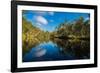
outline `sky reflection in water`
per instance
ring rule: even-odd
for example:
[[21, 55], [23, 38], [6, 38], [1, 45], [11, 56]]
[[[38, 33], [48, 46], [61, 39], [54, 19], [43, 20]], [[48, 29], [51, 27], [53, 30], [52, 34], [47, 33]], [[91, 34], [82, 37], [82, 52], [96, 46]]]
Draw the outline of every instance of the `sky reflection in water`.
[[[75, 55], [76, 51], [74, 51], [71, 47], [69, 52], [69, 50], [66, 51], [66, 50], [65, 51], [64, 48], [62, 48], [58, 45], [54, 43], [51, 41], [47, 42], [44, 42], [40, 44], [35, 47], [32, 48], [29, 52], [24, 55], [23, 60], [25, 62], [41, 61], [49, 61], [64, 60], [73, 60], [78, 59], [78, 55]], [[82, 54], [81, 60], [83, 57], [83, 59], [86, 58], [90, 58], [86, 56], [85, 56]], [[63, 50], [66, 52], [64, 54]], [[66, 49], [69, 49], [69, 48], [66, 47]], [[78, 50], [77, 48], [76, 50]]]

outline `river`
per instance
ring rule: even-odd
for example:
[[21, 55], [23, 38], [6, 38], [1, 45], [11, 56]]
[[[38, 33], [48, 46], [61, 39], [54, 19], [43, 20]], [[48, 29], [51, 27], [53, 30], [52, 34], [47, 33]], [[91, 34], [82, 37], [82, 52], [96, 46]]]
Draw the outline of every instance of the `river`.
[[45, 42], [44, 40], [43, 42], [38, 44], [34, 47], [31, 48], [28, 52], [24, 54], [23, 58], [23, 62], [28, 62], [43, 61], [51, 61], [66, 60], [74, 60], [85, 59], [89, 59], [90, 57], [90, 42], [85, 40], [77, 40], [79, 41], [73, 40], [60, 40], [56, 39], [58, 40], [52, 40], [51, 42], [51, 40], [47, 42], [47, 41]]

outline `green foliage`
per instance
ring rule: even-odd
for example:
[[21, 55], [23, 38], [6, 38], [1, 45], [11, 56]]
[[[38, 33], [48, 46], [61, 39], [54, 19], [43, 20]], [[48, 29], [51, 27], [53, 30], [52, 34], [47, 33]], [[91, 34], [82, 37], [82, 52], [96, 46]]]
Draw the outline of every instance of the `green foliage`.
[[22, 40], [23, 50], [23, 54], [28, 51], [29, 51], [29, 49], [33, 47], [34, 46], [35, 46], [40, 43], [44, 41], [48, 41], [49, 39], [50, 32], [49, 34], [49, 32], [45, 32], [41, 30], [35, 26], [33, 26], [31, 22], [28, 22], [23, 16], [22, 21]]
[[83, 26], [84, 21], [83, 17], [80, 17], [75, 23], [75, 25], [74, 23], [72, 28], [73, 32], [74, 35], [79, 35], [80, 37], [80, 32]]
[[53, 37], [55, 34], [56, 38], [58, 36], [59, 37], [63, 36], [67, 38], [69, 37], [70, 38], [83, 38], [83, 36], [89, 38], [90, 36], [89, 37], [90, 33], [90, 21], [88, 20], [84, 21], [86, 20], [82, 17], [80, 17], [80, 18], [76, 20], [73, 22], [68, 23], [67, 21], [61, 24], [60, 23], [58, 27], [56, 27], [56, 31], [52, 33]]
[[32, 29], [33, 27], [31, 23], [27, 21], [26, 20], [23, 16], [22, 21], [22, 32], [25, 33]]

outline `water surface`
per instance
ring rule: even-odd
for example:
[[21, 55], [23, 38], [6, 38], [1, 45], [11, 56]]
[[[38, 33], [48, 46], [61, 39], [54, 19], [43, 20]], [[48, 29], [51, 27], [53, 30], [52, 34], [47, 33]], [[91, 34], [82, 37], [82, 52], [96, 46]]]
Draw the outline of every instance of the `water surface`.
[[36, 45], [37, 46], [30, 48], [32, 49], [28, 49], [30, 50], [24, 54], [23, 57], [23, 62], [27, 62], [42, 61], [54, 61], [58, 60], [56, 61], [61, 60], [75, 60], [79, 59], [77, 60], [82, 59], [89, 59], [90, 57], [90, 45], [89, 41], [81, 40], [78, 41], [74, 40], [65, 40], [67, 41], [63, 40], [57, 39], [55, 40], [50, 41], [46, 42], [48, 41], [45, 42], [45, 41]]

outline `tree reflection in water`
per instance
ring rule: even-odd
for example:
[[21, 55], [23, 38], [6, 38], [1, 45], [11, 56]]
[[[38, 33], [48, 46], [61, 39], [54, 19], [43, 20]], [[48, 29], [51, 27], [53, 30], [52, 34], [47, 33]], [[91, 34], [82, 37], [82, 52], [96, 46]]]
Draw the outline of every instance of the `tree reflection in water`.
[[[41, 41], [40, 43], [36, 42], [35, 41], [36, 45], [35, 43], [34, 45], [30, 47], [30, 50], [28, 47], [27, 51], [23, 50], [23, 62], [27, 62], [38, 61], [48, 61], [63, 60], [74, 60], [85, 59], [89, 59], [90, 57], [90, 44], [89, 40], [84, 40], [74, 39], [70, 39], [64, 40], [66, 39], [62, 39], [54, 38], [56, 39], [52, 39], [47, 41]], [[27, 44], [26, 47], [27, 47], [31, 46]]]
[[59, 52], [62, 54], [66, 54], [64, 55], [69, 54], [73, 56], [77, 58], [75, 59], [81, 59], [85, 58], [86, 59], [90, 58], [90, 44], [89, 40], [81, 40], [73, 39], [75, 40], [71, 39], [67, 40], [63, 39], [53, 39], [53, 42], [57, 44], [58, 46], [59, 48], [60, 46]]

